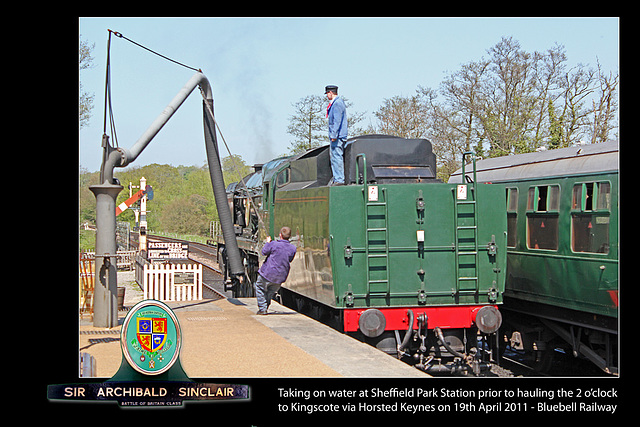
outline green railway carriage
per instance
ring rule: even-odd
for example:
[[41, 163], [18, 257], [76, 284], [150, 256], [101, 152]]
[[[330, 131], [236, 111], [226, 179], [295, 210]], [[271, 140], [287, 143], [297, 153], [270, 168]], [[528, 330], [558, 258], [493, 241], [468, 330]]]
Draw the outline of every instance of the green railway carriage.
[[[484, 160], [477, 162], [477, 181], [503, 184], [506, 197], [508, 230], [507, 243], [508, 255], [504, 310], [505, 320], [503, 328], [513, 344], [521, 348], [535, 351], [538, 362], [543, 367], [549, 365], [554, 348], [563, 347], [567, 351], [585, 357], [607, 372], [617, 373], [618, 289], [618, 142], [602, 143]], [[450, 183], [461, 182], [462, 171], [457, 171], [450, 179]]]
[[245, 219], [239, 222], [250, 223], [250, 217], [259, 218], [262, 224], [249, 231], [246, 226], [238, 240], [251, 276], [256, 274], [261, 244], [267, 234], [274, 238], [282, 226], [292, 227], [291, 241], [297, 248], [289, 276], [280, 293], [284, 303], [371, 343], [390, 353], [413, 356], [425, 370], [479, 369], [488, 365], [472, 356], [476, 351], [478, 330], [485, 337], [496, 332], [501, 322], [500, 307], [503, 297], [506, 263], [506, 210], [503, 187], [477, 183], [451, 185], [436, 179], [435, 160], [429, 141], [376, 135], [350, 139], [345, 150], [346, 185], [330, 186], [329, 147], [324, 146], [290, 158], [278, 159], [267, 164], [254, 176], [247, 179], [249, 189], [258, 189], [257, 176], [261, 176], [261, 192], [248, 204], [247, 189], [229, 191], [232, 205]]

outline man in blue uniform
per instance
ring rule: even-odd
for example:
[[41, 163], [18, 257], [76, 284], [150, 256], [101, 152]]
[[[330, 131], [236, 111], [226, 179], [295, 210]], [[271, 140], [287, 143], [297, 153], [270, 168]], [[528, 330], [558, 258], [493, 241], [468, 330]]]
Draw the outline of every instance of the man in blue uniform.
[[255, 284], [255, 289], [259, 311], [256, 313], [260, 315], [265, 315], [272, 299], [280, 288], [281, 284], [287, 279], [290, 269], [290, 262], [293, 260], [296, 253], [296, 247], [288, 241], [291, 235], [291, 229], [285, 226], [281, 228], [278, 241], [268, 241], [264, 246], [261, 253], [267, 257], [265, 261], [258, 271], [258, 277]]
[[333, 176], [333, 185], [344, 185], [345, 181], [344, 174], [344, 147], [347, 140], [347, 135], [348, 131], [346, 106], [342, 98], [338, 97], [338, 87], [333, 85], [325, 86], [325, 93], [330, 103], [327, 109], [328, 126], [328, 130], [330, 142], [330, 158]]

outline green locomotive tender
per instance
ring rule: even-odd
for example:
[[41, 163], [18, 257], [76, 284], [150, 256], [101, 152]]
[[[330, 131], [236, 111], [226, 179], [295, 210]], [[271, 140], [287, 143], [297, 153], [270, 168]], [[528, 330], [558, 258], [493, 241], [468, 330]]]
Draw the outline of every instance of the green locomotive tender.
[[[555, 348], [563, 348], [565, 352], [586, 358], [607, 373], [616, 374], [618, 369], [618, 165], [619, 159], [618, 142], [608, 142], [485, 160], [477, 162], [477, 178], [479, 182], [489, 182], [502, 185], [506, 194], [508, 223], [507, 250], [508, 254], [507, 277], [503, 309], [504, 321], [503, 330], [513, 347], [534, 353], [536, 366], [542, 370], [550, 367]], [[450, 178], [449, 183], [461, 182], [462, 171], [458, 171]]]
[[[388, 353], [415, 358], [417, 365], [428, 371], [479, 370], [488, 365], [477, 349], [478, 337], [493, 336], [501, 325], [499, 306], [503, 300], [506, 266], [506, 207], [503, 187], [474, 182], [454, 185], [436, 179], [436, 162], [429, 140], [370, 135], [350, 139], [345, 150], [346, 185], [330, 186], [329, 146], [320, 147], [293, 157], [277, 159], [266, 164], [258, 172], [226, 188], [234, 215], [238, 242], [251, 283], [255, 280], [262, 243], [268, 234], [273, 239], [283, 225], [292, 228], [291, 242], [298, 248], [289, 277], [280, 291], [283, 303], [369, 342]], [[237, 296], [253, 296], [252, 287], [247, 285], [233, 290]], [[219, 241], [219, 263], [225, 265], [224, 241]]]

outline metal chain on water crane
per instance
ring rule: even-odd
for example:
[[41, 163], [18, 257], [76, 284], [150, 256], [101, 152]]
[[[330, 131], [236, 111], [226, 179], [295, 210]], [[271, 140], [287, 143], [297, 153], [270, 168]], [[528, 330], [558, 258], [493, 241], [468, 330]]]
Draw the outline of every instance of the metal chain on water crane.
[[185, 64], [179, 62], [161, 54], [138, 43], [126, 37], [120, 33], [112, 30], [108, 29], [109, 33], [112, 33], [116, 36], [132, 43], [133, 44], [146, 50], [169, 61], [184, 67], [198, 72], [202, 72], [201, 69], [192, 67]]
[[[199, 68], [192, 67], [161, 54], [151, 49], [124, 36], [122, 33], [108, 29], [109, 37], [107, 52], [107, 88], [105, 88], [105, 113], [104, 132], [106, 135], [106, 126], [107, 94], [108, 92], [110, 119], [112, 126], [112, 130], [117, 147], [117, 137], [115, 137], [115, 125], [113, 121], [113, 115], [111, 110], [109, 76], [110, 71], [109, 62], [109, 55], [111, 35], [112, 34], [119, 38], [123, 39], [162, 58], [181, 66], [201, 73], [203, 71]], [[212, 120], [220, 135], [227, 151], [233, 162], [235, 163], [235, 157], [233, 156], [210, 106], [205, 102], [205, 104]], [[266, 233], [266, 227], [260, 216], [258, 216], [259, 225]], [[239, 176], [239, 181], [244, 188], [248, 190], [244, 181], [244, 177]], [[258, 212], [257, 208], [254, 203], [253, 198], [249, 197], [250, 202], [254, 210]], [[201, 86], [200, 91], [203, 98], [206, 102], [206, 97]], [[237, 163], [236, 165], [236, 170], [240, 173]]]
[[107, 28], [108, 34], [106, 69], [105, 88], [105, 99], [103, 123], [103, 138], [102, 145], [105, 150], [105, 156], [109, 156], [109, 151], [113, 149], [109, 144], [109, 138], [107, 135], [107, 111], [108, 113], [112, 139], [115, 147], [118, 147], [118, 143], [112, 106], [111, 97], [111, 79], [110, 58], [111, 36], [112, 34], [119, 38], [123, 39], [160, 57], [181, 66], [194, 71], [201, 72], [201, 69], [192, 67], [172, 59], [140, 44], [126, 37], [119, 32], [108, 29]]

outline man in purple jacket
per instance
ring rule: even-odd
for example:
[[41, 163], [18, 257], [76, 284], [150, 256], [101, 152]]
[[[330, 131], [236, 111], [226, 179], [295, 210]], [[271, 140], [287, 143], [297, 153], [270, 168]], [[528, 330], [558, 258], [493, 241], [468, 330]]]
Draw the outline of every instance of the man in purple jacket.
[[262, 252], [267, 258], [259, 270], [257, 279], [255, 285], [256, 296], [259, 309], [257, 314], [262, 315], [266, 315], [272, 298], [280, 288], [281, 284], [287, 279], [290, 268], [290, 262], [293, 260], [296, 253], [296, 247], [288, 241], [291, 235], [291, 229], [285, 226], [281, 228], [278, 241], [268, 241], [263, 247]]

